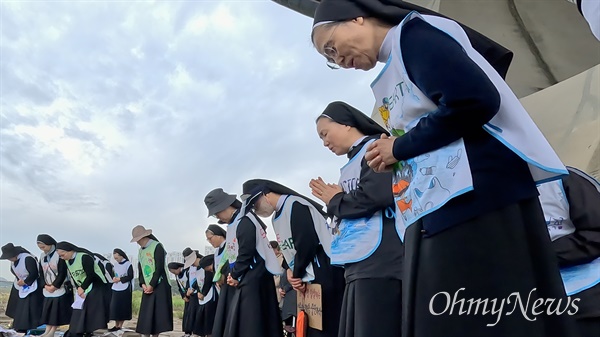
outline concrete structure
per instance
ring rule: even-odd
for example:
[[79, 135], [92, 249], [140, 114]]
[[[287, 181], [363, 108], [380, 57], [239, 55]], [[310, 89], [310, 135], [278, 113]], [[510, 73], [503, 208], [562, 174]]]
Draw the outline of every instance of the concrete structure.
[[[600, 178], [600, 73], [598, 65], [600, 61], [600, 42], [596, 40], [574, 4], [564, 0], [411, 0], [410, 2], [435, 10], [477, 30], [513, 51], [515, 55], [507, 77], [507, 82], [526, 107], [528, 111], [549, 140], [565, 164], [577, 167]], [[272, 0], [306, 16], [312, 16], [320, 0]], [[376, 110], [371, 117], [381, 122]]]

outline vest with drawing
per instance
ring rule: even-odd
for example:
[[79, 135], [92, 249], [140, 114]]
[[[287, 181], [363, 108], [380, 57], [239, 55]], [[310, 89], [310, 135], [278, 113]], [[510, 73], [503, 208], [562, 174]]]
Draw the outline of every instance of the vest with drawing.
[[36, 279], [31, 285], [26, 285], [21, 286], [17, 284], [18, 280], [25, 280], [29, 276], [29, 272], [26, 268], [26, 263], [25, 261], [27, 257], [30, 257], [37, 261], [37, 259], [32, 255], [28, 253], [22, 252], [17, 257], [17, 264], [11, 263], [11, 268], [17, 277], [12, 285], [20, 292], [18, 294], [20, 298], [26, 298], [30, 294], [36, 291], [38, 287], [38, 283]]
[[[327, 221], [315, 207], [315, 206], [303, 198], [292, 195], [284, 195], [280, 198], [285, 198], [280, 214], [277, 216], [273, 215], [272, 222], [276, 237], [281, 249], [282, 254], [291, 270], [294, 268], [294, 259], [296, 254], [296, 250], [292, 236], [291, 225], [292, 207], [295, 202], [299, 203], [309, 208], [314, 228], [319, 240], [319, 242], [328, 256], [331, 257], [331, 235], [329, 226]], [[305, 282], [311, 282], [315, 277], [313, 263], [320, 263], [317, 261], [310, 263], [306, 269], [306, 275], [301, 279]]]
[[227, 241], [224, 241], [220, 247], [216, 248], [215, 247], [213, 265], [214, 273], [213, 282], [218, 282], [222, 276], [221, 271], [222, 267], [227, 263], [228, 263], [228, 257], [226, 254], [227, 250], [226, 246], [220, 254], [219, 251], [222, 247], [227, 245]]
[[[141, 266], [142, 274], [140, 277], [143, 277], [143, 284], [149, 285], [149, 284], [153, 277], [155, 272], [162, 272], [157, 270], [156, 269], [155, 252], [157, 247], [163, 245], [159, 242], [154, 240], [150, 240], [146, 247], [139, 249], [138, 260]], [[163, 278], [162, 274], [158, 282], [158, 283], [162, 282]]]
[[175, 275], [175, 279], [178, 287], [181, 293], [185, 295], [187, 291], [188, 279], [188, 274], [187, 270], [182, 270], [181, 274], [177, 275]]
[[228, 225], [226, 240], [226, 249], [229, 262], [232, 268], [238, 256], [239, 246], [236, 234], [238, 225], [245, 215], [251, 220], [255, 227], [256, 231], [256, 250], [265, 262], [266, 269], [273, 275], [279, 275], [283, 273], [283, 270], [279, 264], [276, 256], [271, 247], [265, 231], [253, 212], [245, 213], [245, 205], [244, 205], [232, 223]]
[[[437, 107], [410, 79], [402, 59], [400, 41], [403, 25], [410, 20], [423, 20], [438, 29], [446, 33], [460, 44], [466, 53], [486, 74], [493, 83], [501, 96], [501, 102], [498, 113], [482, 128], [528, 163], [529, 168], [535, 181], [539, 183], [556, 179], [567, 173], [563, 164], [509, 87], [495, 70], [472, 46], [464, 30], [455, 21], [435, 16], [421, 15], [413, 11], [397, 26], [392, 28], [392, 46], [390, 55], [383, 69], [371, 85], [379, 111], [386, 127], [392, 135], [400, 137], [417, 125], [420, 119], [431, 113], [436, 113]], [[438, 209], [453, 198], [473, 190], [473, 185], [469, 161], [462, 138], [444, 147], [408, 160], [398, 162], [394, 167], [393, 190], [395, 201], [398, 231], [403, 239], [405, 229], [424, 216]]]
[[[331, 263], [335, 265], [344, 265], [361, 261], [373, 254], [381, 242], [383, 226], [383, 216], [382, 211], [377, 211], [372, 216], [368, 217], [353, 219], [340, 219], [334, 216], [331, 243]], [[368, 147], [374, 140], [371, 140], [364, 144], [357, 154], [348, 161], [340, 170], [339, 186], [343, 189], [344, 193], [348, 194], [357, 188], [360, 181], [361, 168], [361, 163]]]
[[[570, 217], [570, 208], [562, 182], [562, 180], [544, 183], [538, 186], [539, 196], [550, 236], [552, 241], [573, 233], [576, 231], [575, 227]], [[600, 257], [588, 263], [559, 269], [566, 292], [568, 296], [575, 294], [588, 289], [600, 283]], [[571, 170], [571, 174], [579, 174], [594, 184], [600, 194], [600, 184], [592, 178], [582, 173]]]
[[[94, 259], [94, 257], [82, 252], [76, 252], [73, 259], [73, 263], [66, 262], [67, 266], [75, 287], [81, 287], [81, 286], [87, 277], [87, 275], [83, 267], [82, 259], [84, 255], [87, 255]], [[98, 277], [102, 280], [104, 279], [104, 275], [101, 270], [98, 264], [94, 262], [94, 271]], [[86, 294], [90, 292], [94, 286], [92, 282], [85, 291]]]
[[196, 267], [192, 265], [192, 266], [189, 267], [187, 272], [188, 278], [188, 288], [192, 288], [193, 292], [193, 294], [196, 294], [197, 293], [196, 289], [193, 288], [194, 283], [197, 283], [198, 281], [198, 277], [197, 277], [200, 272]]
[[[56, 279], [58, 275], [58, 264], [60, 260], [58, 254], [55, 249], [51, 254], [51, 257], [46, 261], [48, 254], [42, 253], [39, 259], [44, 282], [45, 285], [52, 285]], [[42, 290], [45, 297], [60, 297], [66, 293], [66, 289], [64, 287], [64, 283], [67, 281], [65, 277], [65, 280], [58, 289], [53, 292], [48, 292], [45, 288]]]
[[[115, 276], [115, 277], [120, 278], [127, 276], [133, 276], [127, 274], [130, 266], [132, 265], [130, 261], [126, 260], [125, 262], [121, 263], [117, 263], [113, 265], [113, 269]], [[130, 288], [132, 282], [130, 281], [123, 283], [124, 282], [119, 282], [113, 283], [112, 288], [112, 290], [118, 291], [122, 291], [126, 290]]]
[[[197, 270], [196, 275], [198, 285], [198, 289], [201, 291], [204, 286], [205, 282], [211, 282], [211, 280], [206, 280], [205, 277], [205, 270], [202, 268]], [[203, 305], [207, 303], [212, 299], [214, 286], [210, 285], [212, 286], [207, 294], [202, 300], [198, 299], [200, 305]]]

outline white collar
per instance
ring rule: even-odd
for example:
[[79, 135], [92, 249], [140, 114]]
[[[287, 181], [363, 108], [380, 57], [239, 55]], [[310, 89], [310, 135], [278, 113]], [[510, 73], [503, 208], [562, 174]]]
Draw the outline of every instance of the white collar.
[[385, 37], [380, 49], [378, 56], [378, 61], [383, 63], [387, 62], [388, 59], [391, 53], [393, 46], [393, 31], [394, 31], [396, 27], [392, 27], [388, 32]]
[[280, 211], [283, 206], [283, 205], [285, 201], [288, 196], [289, 195], [281, 195], [278, 200], [275, 211], [278, 212]]

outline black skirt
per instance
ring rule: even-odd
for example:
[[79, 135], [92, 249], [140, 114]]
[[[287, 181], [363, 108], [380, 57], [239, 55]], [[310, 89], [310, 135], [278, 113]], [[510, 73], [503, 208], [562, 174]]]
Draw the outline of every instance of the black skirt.
[[212, 334], [216, 313], [218, 304], [218, 300], [219, 296], [217, 293], [216, 289], [213, 285], [213, 295], [212, 300], [204, 304], [199, 306], [195, 325], [193, 333], [200, 336], [208, 335]]
[[10, 292], [9, 297], [5, 311], [5, 315], [9, 317], [14, 319], [16, 312], [19, 299], [20, 299], [18, 294], [19, 292], [13, 285]]
[[600, 336], [600, 317], [592, 317], [586, 318], [577, 319], [577, 323], [580, 337], [596, 337]]
[[[345, 289], [341, 312], [338, 337], [401, 337], [402, 281], [395, 279], [357, 279], [347, 284]], [[308, 336], [331, 336], [322, 332], [309, 328]]]
[[[566, 308], [567, 300], [555, 255], [550, 245], [550, 239], [538, 199], [530, 198], [475, 218], [429, 237], [423, 234], [421, 222], [417, 222], [408, 228], [405, 239], [405, 249], [403, 327], [405, 337], [465, 336], [559, 336], [564, 337], [576, 334], [576, 328], [572, 317], [566, 315], [522, 314], [515, 291], [519, 294], [524, 307], [530, 309], [536, 299], [554, 299], [554, 308], [560, 299], [562, 309]], [[536, 312], [546, 312], [545, 302]], [[500, 310], [500, 314], [492, 314], [491, 309]], [[525, 305], [531, 293], [529, 306]], [[535, 318], [531, 321], [524, 317]]]
[[235, 292], [235, 288], [233, 288], [226, 284], [222, 284], [219, 295], [219, 299], [217, 302], [215, 317], [213, 324], [213, 337], [225, 337], [224, 331], [226, 323], [228, 320], [228, 313], [232, 303]]
[[105, 283], [103, 287], [104, 289], [105, 313], [105, 317], [107, 317], [107, 322], [108, 324], [108, 319], [110, 315], [110, 311], [112, 294], [112, 283]]
[[273, 275], [266, 270], [264, 264], [247, 272], [239, 286], [234, 289], [234, 294], [228, 315], [225, 327], [225, 336], [230, 337], [243, 337], [250, 336], [273, 337], [283, 337], [282, 321], [276, 295]]
[[197, 324], [197, 320], [198, 312], [200, 307], [196, 292], [190, 296], [189, 301], [185, 303], [182, 324], [182, 331], [186, 334], [191, 334], [196, 330], [194, 330]]
[[171, 289], [166, 279], [162, 279], [157, 285], [152, 294], [143, 294], [142, 296], [136, 331], [141, 334], [157, 334], [173, 330], [173, 310]]
[[57, 297], [44, 297], [42, 313], [41, 318], [41, 324], [45, 324], [53, 326], [57, 326], [66, 325], [70, 323], [72, 314], [73, 292], [67, 292], [61, 296]]
[[121, 321], [130, 320], [132, 319], [132, 288], [130, 285], [126, 290], [118, 291], [111, 289], [112, 294], [111, 299], [109, 320]]
[[20, 298], [18, 295], [18, 289], [16, 295], [16, 305], [14, 313], [13, 329], [19, 331], [23, 331], [36, 328], [40, 325], [40, 320], [42, 312], [43, 300], [43, 296], [41, 286], [38, 285], [38, 289], [24, 298]]
[[69, 332], [75, 334], [92, 333], [96, 330], [101, 329], [106, 329], [108, 320], [105, 309], [105, 301], [106, 290], [103, 283], [95, 283], [92, 285], [92, 289], [86, 296], [82, 309], [73, 309]]
[[[322, 289], [322, 314], [323, 330], [321, 331], [309, 328], [308, 337], [319, 336], [330, 336], [334, 337], [338, 335], [340, 324], [340, 318], [345, 291], [344, 290], [346, 286], [344, 275], [344, 269], [340, 267], [332, 266], [328, 257], [321, 247], [317, 256], [319, 263], [317, 264], [313, 263], [315, 275], [313, 283], [320, 284]], [[287, 294], [285, 300], [289, 300]], [[385, 288], [376, 288], [380, 290]], [[351, 334], [346, 336], [353, 336]]]

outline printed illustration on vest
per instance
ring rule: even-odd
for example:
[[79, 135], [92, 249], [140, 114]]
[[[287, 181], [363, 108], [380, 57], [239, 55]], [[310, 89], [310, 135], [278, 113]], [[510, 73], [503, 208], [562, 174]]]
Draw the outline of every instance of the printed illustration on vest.
[[[390, 133], [393, 136], [399, 137], [405, 134], [406, 133], [402, 130], [392, 128], [389, 123], [390, 115], [390, 99], [395, 96], [393, 94], [391, 97], [387, 97], [383, 98], [383, 100], [382, 104], [378, 109], [378, 110], [383, 121], [384, 122], [384, 126]], [[403, 83], [402, 81], [399, 85]]]
[[556, 218], [550, 217], [549, 221], [546, 221], [547, 225], [549, 231], [558, 230], [562, 230], [563, 228], [563, 223], [565, 219], [561, 217], [560, 218]]
[[85, 274], [85, 271], [83, 270], [73, 270], [75, 271], [71, 271], [72, 277], [72, 278], [77, 280], [78, 279], [83, 275]]
[[326, 222], [328, 231], [332, 236], [337, 235], [340, 233], [339, 228], [339, 221], [335, 220], [331, 220], [333, 221], [328, 221]]
[[232, 242], [225, 245], [227, 245], [226, 250], [230, 251], [234, 251], [236, 248], [237, 242], [237, 238], [233, 238]]
[[393, 193], [398, 209], [403, 216], [408, 211], [412, 211], [413, 201], [413, 197], [409, 189], [410, 185], [413, 180], [414, 171], [416, 168], [416, 164], [413, 159], [406, 161], [401, 161], [396, 163], [394, 171], [395, 171], [395, 177], [393, 187]]
[[280, 236], [278, 234], [277, 237], [279, 243], [282, 250], [295, 249], [294, 246], [293, 240], [290, 236], [288, 239], [282, 240], [278, 237]]
[[[434, 204], [430, 201], [426, 201], [424, 205], [421, 201], [426, 193], [431, 194], [450, 196], [451, 192], [443, 186], [436, 174], [437, 167], [435, 165], [431, 166], [431, 162], [426, 163], [430, 157], [428, 153], [415, 158], [396, 163], [394, 170], [393, 194], [398, 209], [405, 220], [408, 219], [408, 213], [417, 216], [432, 208]], [[445, 169], [454, 169], [462, 157], [460, 148], [455, 156], [453, 155], [448, 156], [448, 162]], [[415, 180], [424, 181], [430, 180], [425, 190], [411, 186]], [[426, 165], [419, 165], [423, 163]], [[417, 173], [419, 176], [417, 180]]]

